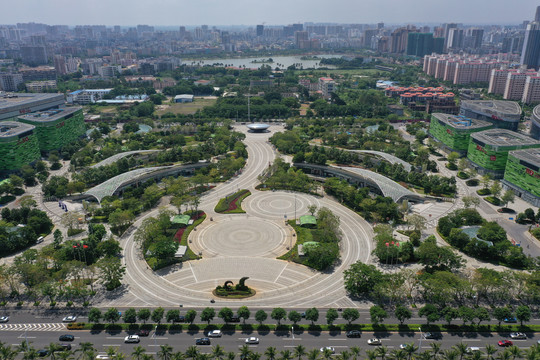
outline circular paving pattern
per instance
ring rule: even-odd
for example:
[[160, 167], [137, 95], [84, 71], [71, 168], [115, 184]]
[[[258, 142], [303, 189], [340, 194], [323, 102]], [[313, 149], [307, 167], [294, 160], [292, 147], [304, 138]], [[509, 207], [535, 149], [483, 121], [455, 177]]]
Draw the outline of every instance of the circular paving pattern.
[[203, 251], [203, 256], [207, 257], [224, 256], [222, 257], [239, 256], [262, 257], [276, 257], [285, 252], [285, 242], [287, 235], [283, 228], [271, 221], [267, 221], [253, 218], [247, 218], [230, 219], [226, 218], [219, 220], [198, 233], [195, 239], [205, 251]]
[[242, 206], [252, 216], [267, 218], [280, 219], [293, 219], [295, 214], [295, 206], [296, 208], [296, 216], [308, 214], [308, 206], [313, 205], [320, 206], [319, 201], [312, 201], [316, 198], [312, 196], [307, 196], [304, 194], [299, 194], [280, 192], [265, 191], [263, 192], [256, 192], [244, 200]]

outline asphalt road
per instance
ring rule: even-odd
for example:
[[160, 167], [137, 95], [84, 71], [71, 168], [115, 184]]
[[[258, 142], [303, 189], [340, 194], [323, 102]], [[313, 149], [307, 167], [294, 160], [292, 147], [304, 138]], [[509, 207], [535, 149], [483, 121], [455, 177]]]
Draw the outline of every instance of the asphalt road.
[[[361, 347], [363, 354], [366, 349], [377, 347], [366, 344], [369, 338], [377, 337], [382, 340], [382, 344], [390, 350], [399, 348], [399, 344], [412, 343], [423, 351], [431, 348], [431, 343], [440, 342], [445, 349], [462, 342], [470, 346], [483, 348], [488, 344], [497, 345], [497, 340], [508, 339], [508, 334], [443, 334], [440, 340], [421, 339], [420, 333], [383, 333], [363, 332], [360, 338], [347, 338], [344, 332], [301, 332], [295, 331], [294, 336], [290, 333], [278, 332], [250, 332], [233, 331], [225, 332], [221, 338], [211, 338], [211, 346], [198, 346], [201, 352], [210, 353], [213, 345], [222, 345], [226, 351], [238, 352], [240, 347], [244, 346], [246, 337], [255, 336], [260, 339], [259, 345], [249, 345], [250, 349], [255, 352], [263, 353], [267, 347], [274, 346], [278, 351], [287, 350], [293, 351], [295, 346], [302, 345], [308, 350], [328, 346], [334, 347], [337, 354], [354, 346]], [[110, 333], [106, 332], [74, 331], [70, 332], [30, 332], [5, 331], [0, 333], [3, 342], [9, 345], [16, 346], [26, 340], [36, 349], [44, 348], [53, 342], [59, 344], [58, 337], [62, 334], [72, 334], [76, 337], [72, 344], [72, 350], [76, 350], [81, 342], [91, 342], [99, 353], [105, 353], [110, 346], [119, 351], [129, 355], [137, 345], [144, 347], [149, 354], [154, 354], [160, 350], [160, 345], [171, 345], [175, 351], [184, 351], [190, 346], [195, 345], [195, 339], [205, 336], [202, 331], [192, 332], [187, 331], [172, 333], [167, 332], [156, 334], [152, 332], [149, 337], [142, 337], [140, 344], [124, 344], [124, 337], [129, 333], [123, 332]], [[514, 340], [514, 344], [521, 348], [527, 348], [537, 343], [539, 335], [523, 340]]]

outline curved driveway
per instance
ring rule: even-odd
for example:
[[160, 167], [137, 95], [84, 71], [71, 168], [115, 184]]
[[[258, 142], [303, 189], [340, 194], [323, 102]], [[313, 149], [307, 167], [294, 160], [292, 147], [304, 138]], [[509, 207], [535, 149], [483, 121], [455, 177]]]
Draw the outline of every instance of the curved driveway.
[[[343, 271], [358, 260], [368, 262], [370, 258], [372, 237], [371, 227], [359, 215], [328, 198], [282, 191], [258, 191], [253, 188], [260, 182], [256, 179], [277, 155], [268, 141], [270, 134], [248, 133], [244, 127], [237, 130], [246, 132], [245, 143], [250, 156], [242, 173], [237, 177], [217, 187], [202, 197], [200, 206], [208, 215], [207, 219], [190, 234], [190, 247], [196, 252], [202, 252], [202, 260], [188, 261], [168, 269], [154, 272], [148, 268], [133, 237], [133, 232], [124, 235], [121, 240], [124, 251], [124, 261], [127, 269], [123, 290], [100, 302], [102, 306], [172, 306], [181, 304], [185, 306], [207, 306], [212, 297], [211, 290], [229, 280], [236, 283], [242, 276], [250, 276], [247, 284], [257, 290], [257, 294], [249, 299], [237, 300], [225, 300], [216, 298], [215, 306], [234, 305], [301, 307], [311, 306], [326, 307], [357, 307], [346, 295], [343, 284]], [[309, 204], [327, 207], [340, 217], [343, 236], [341, 244], [341, 261], [331, 272], [321, 273], [301, 265], [276, 259], [294, 244], [295, 237], [291, 228], [284, 223], [285, 215], [289, 219], [300, 216], [306, 214]], [[249, 189], [253, 193], [242, 202], [247, 214], [217, 214], [212, 210], [219, 199], [239, 189]], [[159, 210], [153, 210], [136, 221], [135, 226], [139, 226], [145, 218], [155, 216]]]

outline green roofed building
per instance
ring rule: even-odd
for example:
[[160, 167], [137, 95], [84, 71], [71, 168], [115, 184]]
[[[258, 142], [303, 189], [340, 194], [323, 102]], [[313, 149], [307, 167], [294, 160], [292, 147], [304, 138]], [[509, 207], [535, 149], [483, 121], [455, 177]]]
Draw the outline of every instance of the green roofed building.
[[38, 139], [35, 133], [35, 127], [31, 125], [21, 123], [12, 121], [4, 121], [0, 123], [0, 171], [13, 171], [19, 169], [24, 165], [33, 163], [40, 158], [40, 152], [38, 144]]
[[475, 133], [471, 135], [467, 157], [480, 174], [491, 174], [495, 178], [503, 178], [509, 152], [515, 150], [535, 148], [540, 148], [540, 142], [525, 135], [504, 129], [491, 129], [484, 131]]
[[191, 218], [189, 215], [175, 215], [171, 220], [172, 223], [175, 224], [179, 224], [185, 226], [187, 226], [188, 225]]
[[41, 152], [47, 152], [59, 149], [85, 135], [85, 128], [83, 112], [81, 107], [70, 107], [33, 113], [18, 117], [18, 121], [35, 126]]
[[316, 217], [311, 215], [304, 215], [299, 217], [300, 226], [304, 226], [315, 227], [317, 224]]
[[540, 148], [534, 148], [536, 149], [517, 150], [509, 152], [504, 177], [502, 181], [503, 185], [506, 189], [512, 189], [516, 195], [535, 206], [540, 206]]
[[439, 113], [433, 113], [431, 119], [429, 133], [433, 138], [443, 144], [444, 148], [449, 151], [454, 151], [462, 155], [466, 155], [469, 144], [470, 136], [473, 133], [489, 129], [494, 126], [490, 123], [485, 121], [472, 119], [461, 116]]

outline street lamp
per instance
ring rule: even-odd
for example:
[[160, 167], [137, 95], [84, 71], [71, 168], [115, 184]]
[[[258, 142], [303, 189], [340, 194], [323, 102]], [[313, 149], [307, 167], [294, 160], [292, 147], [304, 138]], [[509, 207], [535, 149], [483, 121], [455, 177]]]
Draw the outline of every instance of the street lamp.
[[423, 336], [422, 333], [421, 327], [419, 327], [420, 335], [419, 346], [419, 350], [421, 353], [421, 345]]

